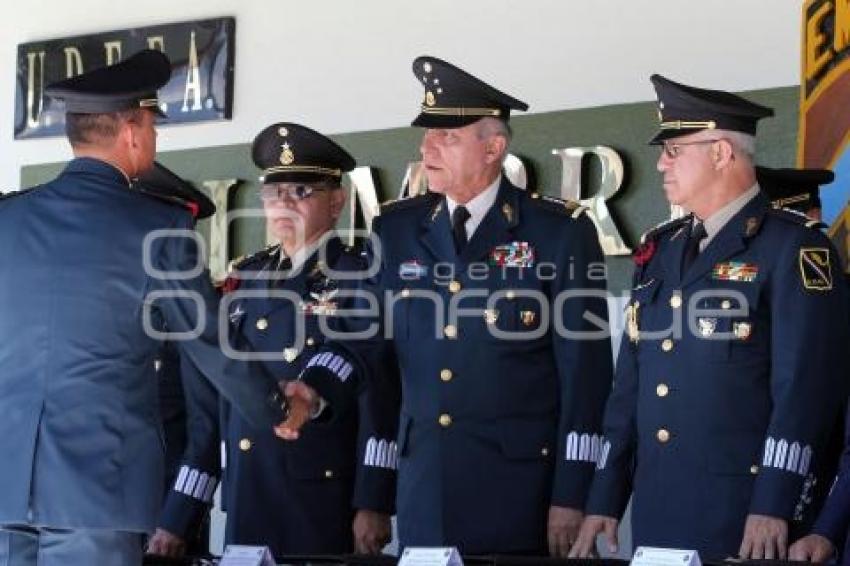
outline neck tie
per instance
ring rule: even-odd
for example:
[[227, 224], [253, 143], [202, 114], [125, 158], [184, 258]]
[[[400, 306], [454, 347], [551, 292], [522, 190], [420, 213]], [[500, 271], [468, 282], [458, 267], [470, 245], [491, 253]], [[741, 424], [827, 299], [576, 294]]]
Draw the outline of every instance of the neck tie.
[[682, 274], [684, 275], [691, 266], [700, 252], [699, 246], [701, 241], [707, 237], [707, 233], [702, 222], [697, 223], [695, 222], [692, 227], [688, 241], [685, 248], [682, 265]]
[[457, 254], [461, 253], [468, 242], [465, 223], [471, 216], [468, 210], [464, 206], [460, 205], [455, 208], [452, 214], [452, 230]]

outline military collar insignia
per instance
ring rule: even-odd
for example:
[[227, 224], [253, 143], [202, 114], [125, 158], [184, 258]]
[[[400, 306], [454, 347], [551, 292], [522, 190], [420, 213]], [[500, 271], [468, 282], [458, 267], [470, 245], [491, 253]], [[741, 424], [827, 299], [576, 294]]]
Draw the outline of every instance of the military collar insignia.
[[436, 205], [432, 211], [430, 217], [431, 222], [434, 222], [441, 211], [443, 206], [443, 200], [439, 200]]
[[745, 237], [751, 237], [757, 232], [761, 222], [758, 217], [750, 217], [746, 219], [745, 228]]
[[684, 227], [691, 221], [693, 215], [687, 215], [682, 217], [665, 220], [654, 227], [648, 230], [641, 236], [640, 240], [641, 244], [648, 240], [656, 237], [667, 230], [671, 230], [678, 227], [679, 229], [671, 239], [671, 240], [676, 238]]
[[242, 304], [237, 304], [235, 309], [230, 312], [228, 317], [231, 324], [237, 323], [246, 312], [242, 309]]
[[513, 223], [514, 214], [513, 207], [508, 203], [504, 203], [501, 210], [505, 218], [508, 223]]

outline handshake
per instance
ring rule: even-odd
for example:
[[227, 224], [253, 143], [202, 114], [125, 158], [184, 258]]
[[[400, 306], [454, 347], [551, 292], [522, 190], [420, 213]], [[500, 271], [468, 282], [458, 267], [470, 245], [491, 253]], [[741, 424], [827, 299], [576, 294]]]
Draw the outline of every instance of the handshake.
[[302, 381], [298, 380], [282, 381], [278, 384], [284, 396], [284, 404], [285, 420], [274, 427], [275, 435], [284, 440], [291, 441], [299, 439], [300, 429], [308, 422], [318, 417], [324, 410], [327, 404], [325, 400], [321, 398], [315, 390]]

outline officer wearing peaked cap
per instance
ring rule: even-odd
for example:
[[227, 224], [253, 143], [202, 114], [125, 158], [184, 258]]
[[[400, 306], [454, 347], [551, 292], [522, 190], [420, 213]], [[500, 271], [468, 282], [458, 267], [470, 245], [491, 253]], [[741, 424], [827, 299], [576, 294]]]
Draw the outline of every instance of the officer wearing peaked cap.
[[835, 177], [832, 171], [824, 169], [812, 169], [770, 168], [762, 166], [756, 166], [756, 176], [759, 184], [764, 191], [774, 207], [793, 209], [804, 214], [814, 220], [821, 220], [821, 202], [819, 194], [820, 186], [832, 183]]
[[[185, 555], [205, 555], [208, 551], [209, 511], [212, 505], [212, 498], [220, 477], [218, 429], [218, 395], [214, 387], [205, 378], [193, 375], [196, 371], [174, 342], [164, 342], [154, 362], [154, 368], [157, 378], [160, 416], [165, 447], [165, 499], [161, 509], [156, 531], [147, 543], [147, 553], [160, 556], [179, 557]], [[215, 205], [202, 191], [158, 162], [154, 162], [153, 167], [139, 178], [134, 185], [136, 189], [173, 202], [188, 209], [198, 221], [215, 214]]]
[[[374, 236], [381, 242], [379, 258], [371, 248], [369, 262], [380, 261], [381, 271], [362, 285], [376, 297], [394, 297], [381, 308], [392, 324], [379, 335], [388, 339], [331, 344], [326, 351], [343, 357], [365, 375], [382, 365], [387, 352], [399, 356], [403, 392], [398, 440], [399, 472], [397, 511], [399, 539], [402, 546], [457, 546], [466, 554], [565, 554], [577, 533], [586, 494], [598, 455], [602, 410], [612, 380], [609, 338], [568, 339], [554, 327], [556, 316], [571, 332], [596, 330], [582, 314], [607, 319], [604, 275], [588, 273], [588, 266], [604, 264], [593, 222], [575, 204], [533, 196], [514, 187], [500, 171], [511, 137], [508, 121], [512, 110], [525, 110], [528, 106], [441, 59], [425, 56], [415, 59], [412, 70], [424, 88], [424, 98], [413, 124], [425, 129], [420, 147], [431, 193], [385, 206], [373, 224]], [[592, 290], [559, 305], [554, 301], [563, 291]], [[311, 367], [304, 373], [333, 372], [332, 368]], [[464, 313], [455, 319], [454, 301]], [[569, 263], [575, 266], [572, 279], [565, 268]], [[551, 278], [537, 268], [549, 265]]]
[[[161, 230], [193, 230], [193, 221], [186, 208], [136, 189], [131, 181], [151, 168], [155, 151], [156, 92], [170, 78], [170, 61], [160, 52], [143, 51], [122, 62], [50, 85], [45, 92], [66, 102], [66, 132], [75, 157], [54, 181], [0, 201], [0, 255], [22, 268], [0, 272], [0, 380], [0, 458], [5, 463], [0, 471], [0, 525], [10, 533], [6, 564], [141, 564], [142, 536], [154, 528], [162, 490], [162, 450], [156, 415], [154, 360], [160, 339], [157, 328], [199, 336], [180, 343], [180, 348], [237, 407], [260, 425], [271, 427], [284, 420], [280, 391], [274, 381], [221, 354], [215, 322], [218, 302], [207, 275], [196, 271], [198, 256], [190, 238], [149, 237]], [[292, 402], [296, 419], [286, 426], [299, 426], [309, 400]]]
[[804, 519], [809, 510], [813, 476], [845, 390], [846, 365], [841, 350], [848, 337], [844, 312], [845, 294], [835, 253], [828, 239], [802, 215], [772, 207], [756, 181], [753, 159], [755, 125], [773, 111], [729, 93], [689, 87], [656, 75], [651, 78], [658, 96], [660, 127], [652, 142], [662, 146], [657, 165], [668, 201], [689, 210], [689, 216], [650, 231], [635, 258], [637, 264], [613, 391], [605, 413], [605, 439], [575, 556], [591, 553], [597, 533], [605, 531], [609, 544], [616, 545], [616, 527], [631, 494], [634, 544], [695, 549], [705, 558], [785, 558], [790, 524]]
[[[221, 408], [222, 437], [225, 443], [226, 465], [222, 502], [227, 512], [226, 544], [268, 544], [277, 559], [296, 554], [379, 553], [390, 537], [390, 517], [394, 511], [397, 413], [397, 379], [364, 380], [360, 389], [352, 394], [353, 411], [319, 407], [315, 425], [306, 426], [295, 443], [283, 443], [271, 431], [254, 426], [225, 401]], [[357, 165], [347, 151], [323, 135], [300, 124], [283, 122], [270, 125], [257, 135], [252, 146], [252, 159], [262, 171], [260, 194], [268, 227], [279, 244], [238, 263], [232, 276], [239, 281], [229, 285], [228, 308], [231, 347], [264, 355], [263, 365], [280, 379], [294, 380], [325, 340], [324, 325], [337, 331], [351, 327], [340, 315], [352, 300], [344, 293], [354, 285], [353, 278], [366, 267], [359, 251], [345, 246], [333, 230], [347, 198], [340, 177]], [[376, 371], [397, 375], [392, 358]], [[377, 391], [376, 383], [394, 384], [394, 389]]]

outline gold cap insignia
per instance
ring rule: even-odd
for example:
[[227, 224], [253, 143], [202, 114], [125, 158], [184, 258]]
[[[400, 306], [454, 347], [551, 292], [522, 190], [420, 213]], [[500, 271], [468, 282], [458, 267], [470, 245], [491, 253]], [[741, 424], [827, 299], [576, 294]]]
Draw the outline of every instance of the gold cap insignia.
[[430, 91], [426, 91], [425, 102], [427, 106], [434, 106], [436, 102], [434, 94]]
[[282, 165], [291, 165], [295, 160], [294, 152], [290, 149], [289, 144], [282, 144], [282, 151], [279, 159]]

